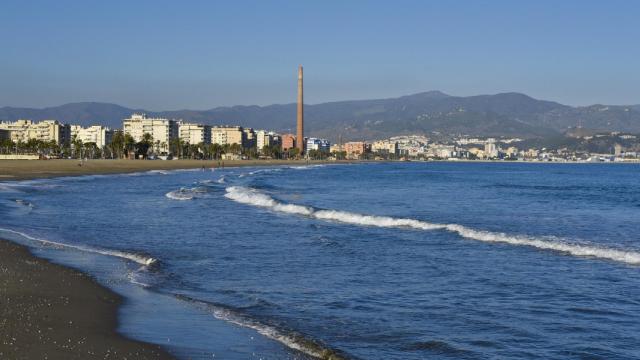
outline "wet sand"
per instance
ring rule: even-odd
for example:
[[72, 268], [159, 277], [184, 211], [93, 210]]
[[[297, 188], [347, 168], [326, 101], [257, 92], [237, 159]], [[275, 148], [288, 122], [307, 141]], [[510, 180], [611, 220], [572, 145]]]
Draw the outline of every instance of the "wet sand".
[[158, 346], [131, 340], [117, 333], [117, 310], [123, 299], [118, 295], [100, 285], [88, 276], [78, 271], [63, 267], [35, 257], [25, 247], [0, 239], [0, 359], [172, 359], [172, 356]]
[[59, 159], [57, 160], [0, 160], [0, 181], [9, 180], [25, 180], [29, 179], [96, 174], [106, 174], [127, 173], [152, 170], [166, 170], [204, 168], [222, 167], [289, 165], [299, 165], [325, 163], [336, 163], [328, 161], [284, 160], [228, 160], [222, 161], [210, 160], [90, 160], [83, 162], [81, 167], [79, 160], [69, 160]]

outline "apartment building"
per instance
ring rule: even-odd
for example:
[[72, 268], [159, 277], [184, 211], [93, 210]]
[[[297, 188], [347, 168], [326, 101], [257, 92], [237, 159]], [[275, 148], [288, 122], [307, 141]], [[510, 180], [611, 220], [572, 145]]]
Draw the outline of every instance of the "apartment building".
[[191, 144], [198, 144], [202, 143], [207, 144], [211, 144], [212, 141], [211, 136], [211, 127], [207, 125], [198, 124], [190, 123], [185, 123], [179, 122], [179, 137], [183, 142]]
[[367, 144], [364, 142], [348, 142], [344, 144], [344, 150], [346, 153], [347, 158], [352, 159], [357, 159], [362, 155], [366, 153], [367, 148]]
[[215, 126], [211, 128], [211, 141], [213, 144], [226, 145], [236, 144], [244, 146], [243, 138], [245, 138], [245, 134], [244, 129], [240, 126]]
[[0, 123], [0, 130], [7, 130], [10, 134], [11, 140], [15, 142], [26, 142], [32, 139], [39, 140], [45, 142], [55, 141], [58, 144], [62, 144], [70, 140], [70, 134], [69, 125], [62, 124], [55, 120], [44, 120], [36, 123], [30, 120], [18, 120], [14, 122], [4, 122]]
[[296, 139], [295, 135], [291, 134], [285, 134], [281, 136], [281, 147], [283, 151], [287, 151], [292, 148], [296, 148]]
[[123, 120], [123, 130], [125, 135], [129, 135], [133, 137], [134, 141], [138, 142], [142, 141], [144, 134], [147, 133], [151, 135], [155, 150], [161, 152], [168, 152], [171, 140], [179, 137], [178, 123], [176, 121], [163, 118], [150, 118], [143, 114], [134, 114], [129, 118]]
[[372, 142], [371, 147], [371, 152], [386, 155], [390, 155], [397, 156], [399, 153], [399, 147], [397, 141], [383, 140]]
[[76, 139], [80, 140], [83, 143], [95, 143], [97, 147], [101, 148], [111, 143], [113, 135], [113, 131], [106, 127], [98, 125], [91, 126], [87, 127], [83, 127], [79, 125], [70, 125], [70, 136], [71, 140]]

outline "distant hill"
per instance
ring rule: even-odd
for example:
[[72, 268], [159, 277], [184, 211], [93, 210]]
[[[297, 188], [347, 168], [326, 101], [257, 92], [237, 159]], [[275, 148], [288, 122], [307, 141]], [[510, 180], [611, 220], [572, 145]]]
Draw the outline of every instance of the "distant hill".
[[[305, 106], [305, 124], [309, 135], [325, 137], [334, 140], [340, 136], [344, 139], [371, 139], [403, 134], [438, 132], [448, 134], [464, 134], [474, 136], [515, 136], [529, 138], [545, 137], [558, 135], [577, 125], [598, 131], [619, 131], [640, 133], [640, 106], [621, 106], [595, 105], [583, 107], [573, 107], [549, 101], [538, 100], [519, 93], [506, 93], [465, 97], [451, 96], [438, 91], [431, 91], [396, 98], [331, 102]], [[237, 124], [249, 127], [274, 130], [282, 132], [294, 131], [296, 108], [295, 104], [280, 104], [265, 106], [244, 106], [220, 107], [208, 110], [182, 110], [157, 112], [126, 108], [115, 104], [87, 102], [69, 104], [41, 109], [8, 107], [0, 108], [0, 120], [14, 120], [23, 118], [36, 120], [55, 119], [62, 122], [85, 125], [101, 124], [120, 129], [122, 120], [134, 112], [144, 112], [149, 115], [166, 117], [207, 124]]]

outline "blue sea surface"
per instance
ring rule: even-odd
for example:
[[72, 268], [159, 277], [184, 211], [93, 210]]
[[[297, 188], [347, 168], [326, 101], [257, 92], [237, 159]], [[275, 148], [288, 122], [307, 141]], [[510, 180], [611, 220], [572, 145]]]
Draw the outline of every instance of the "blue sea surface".
[[182, 358], [263, 359], [310, 359], [334, 353], [349, 359], [640, 359], [640, 167], [636, 164], [418, 163], [372, 163], [368, 164], [215, 169], [211, 171], [157, 171], [126, 175], [90, 176], [0, 183], [0, 237], [30, 245], [36, 254], [87, 272], [128, 299], [120, 313], [120, 331], [132, 337], [160, 344]]

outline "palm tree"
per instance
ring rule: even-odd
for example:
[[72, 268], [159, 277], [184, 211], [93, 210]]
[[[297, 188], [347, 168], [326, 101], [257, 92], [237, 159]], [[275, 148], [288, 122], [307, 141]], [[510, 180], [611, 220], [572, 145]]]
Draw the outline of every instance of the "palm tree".
[[124, 145], [127, 156], [129, 156], [129, 155], [134, 148], [135, 146], [135, 141], [131, 135], [129, 134], [125, 134], [124, 139]]

